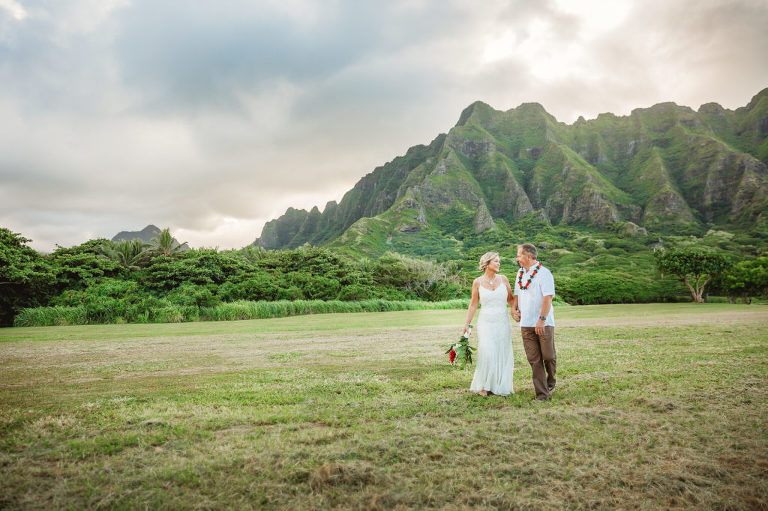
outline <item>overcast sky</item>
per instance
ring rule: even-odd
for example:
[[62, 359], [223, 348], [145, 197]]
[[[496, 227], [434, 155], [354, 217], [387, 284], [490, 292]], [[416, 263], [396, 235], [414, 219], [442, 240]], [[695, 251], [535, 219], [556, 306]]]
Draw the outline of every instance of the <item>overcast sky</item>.
[[340, 198], [359, 178], [417, 144], [425, 144], [454, 125], [463, 109], [477, 99], [503, 111], [525, 102], [539, 102], [559, 120], [568, 123], [607, 111], [626, 116], [633, 109], [668, 100], [695, 108], [711, 100], [735, 110], [768, 85], [768, 0], [456, 0], [339, 0], [224, 0], [218, 3], [183, 0], [0, 0], [0, 225], [34, 240], [30, 245], [42, 252], [154, 224], [196, 247], [240, 248], [254, 241], [266, 221], [282, 214], [288, 207], [307, 208]]

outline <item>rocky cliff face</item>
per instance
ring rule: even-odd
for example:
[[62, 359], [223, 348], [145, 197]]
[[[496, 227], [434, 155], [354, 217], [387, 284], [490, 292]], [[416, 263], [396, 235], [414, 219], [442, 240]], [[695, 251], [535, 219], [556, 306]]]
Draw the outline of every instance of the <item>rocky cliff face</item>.
[[405, 155], [377, 168], [371, 173], [363, 177], [350, 191], [346, 193], [338, 204], [333, 201], [328, 203], [322, 213], [316, 208], [309, 212], [291, 208], [280, 218], [267, 222], [260, 237], [253, 243], [268, 249], [281, 248], [293, 248], [307, 243], [318, 245], [337, 238], [350, 226], [360, 218], [377, 216], [391, 208], [400, 194], [401, 185], [412, 172], [423, 164], [432, 161], [444, 143], [445, 135], [440, 135], [428, 146], [416, 146], [409, 149]]
[[540, 105], [532, 102], [502, 113], [479, 101], [463, 110], [457, 123], [446, 135], [440, 135], [427, 146], [418, 146], [362, 178], [339, 204], [329, 203], [323, 212], [289, 209], [284, 216], [269, 222], [255, 243], [266, 248], [296, 247], [302, 244], [356, 243], [363, 239], [375, 245], [395, 235], [434, 230], [438, 235], [451, 236], [450, 229], [480, 233], [497, 228], [499, 220], [509, 225], [532, 213], [552, 224], [575, 224], [603, 226], [621, 221], [632, 225], [633, 234], [690, 225], [716, 224], [745, 227], [765, 219], [768, 205], [768, 89], [764, 89], [746, 107], [731, 111], [711, 102], [695, 110], [669, 102], [635, 110], [625, 118], [605, 113], [590, 121], [580, 118], [572, 125], [561, 124]]

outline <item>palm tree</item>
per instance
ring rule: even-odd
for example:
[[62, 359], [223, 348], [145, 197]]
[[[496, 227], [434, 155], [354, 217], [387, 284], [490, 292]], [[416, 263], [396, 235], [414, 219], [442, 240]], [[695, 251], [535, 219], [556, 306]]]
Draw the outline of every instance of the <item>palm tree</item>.
[[129, 269], [134, 270], [139, 268], [145, 264], [147, 260], [149, 245], [139, 239], [135, 239], [130, 241], [126, 240], [104, 243], [101, 247], [101, 253], [105, 256], [116, 261], [123, 266]]
[[260, 260], [264, 257], [267, 251], [263, 247], [254, 245], [249, 245], [236, 252], [236, 255], [244, 259], [250, 263], [255, 263]]
[[152, 249], [155, 253], [169, 257], [175, 257], [186, 250], [186, 242], [179, 244], [181, 243], [176, 242], [170, 233], [168, 227], [151, 240]]

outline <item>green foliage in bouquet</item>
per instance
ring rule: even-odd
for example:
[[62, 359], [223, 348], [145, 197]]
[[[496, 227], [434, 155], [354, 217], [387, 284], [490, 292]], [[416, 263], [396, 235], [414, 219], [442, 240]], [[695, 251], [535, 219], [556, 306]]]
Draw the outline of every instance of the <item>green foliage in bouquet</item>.
[[459, 341], [451, 345], [445, 353], [449, 355], [449, 360], [452, 365], [458, 364], [461, 369], [465, 368], [467, 364], [473, 364], [472, 352], [478, 349], [469, 345], [469, 336], [471, 335], [472, 327], [470, 324], [465, 334], [460, 337]]

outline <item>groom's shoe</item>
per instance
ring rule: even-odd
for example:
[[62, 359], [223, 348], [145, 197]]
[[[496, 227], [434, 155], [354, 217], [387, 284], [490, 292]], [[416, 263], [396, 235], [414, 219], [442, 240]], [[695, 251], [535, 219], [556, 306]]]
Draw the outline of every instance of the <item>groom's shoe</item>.
[[548, 387], [548, 391], [550, 395], [554, 393], [556, 385], [554, 384]]

